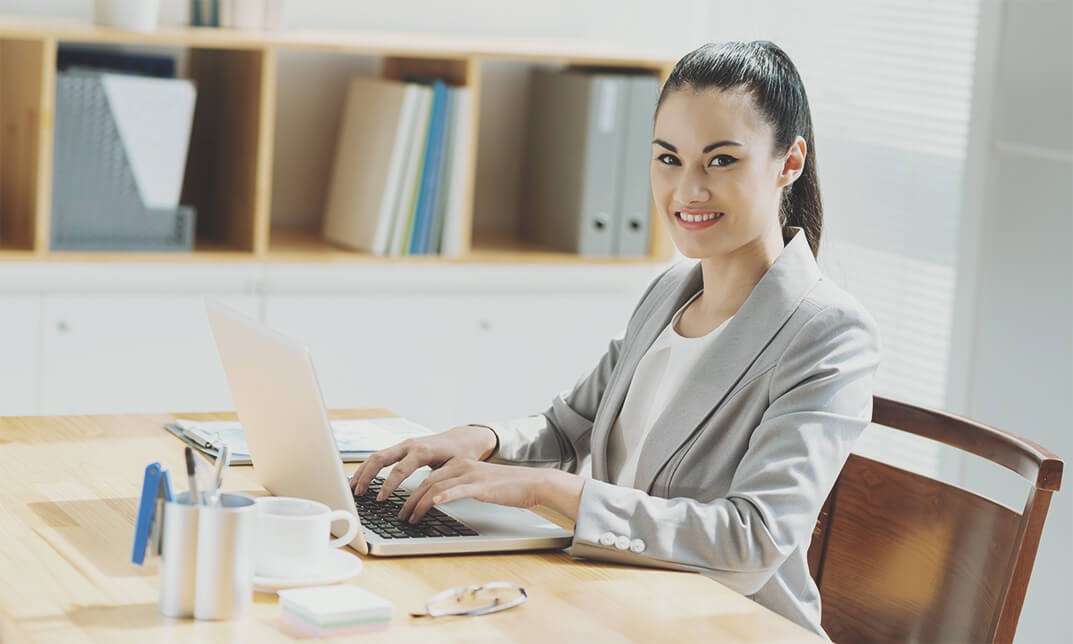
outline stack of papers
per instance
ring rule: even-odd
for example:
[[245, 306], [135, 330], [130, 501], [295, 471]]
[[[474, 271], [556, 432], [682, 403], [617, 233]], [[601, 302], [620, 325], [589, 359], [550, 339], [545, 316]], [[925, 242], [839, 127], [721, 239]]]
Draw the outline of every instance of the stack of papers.
[[284, 622], [305, 634], [316, 637], [345, 635], [388, 630], [392, 617], [393, 603], [360, 587], [347, 584], [279, 590], [280, 603]]
[[[363, 460], [375, 452], [409, 438], [430, 435], [433, 431], [417, 423], [401, 417], [332, 420], [331, 424], [337, 446], [344, 461], [350, 462]], [[251, 464], [251, 460], [248, 447], [240, 423], [236, 421], [198, 421], [178, 419], [175, 424], [164, 425], [167, 430], [215, 460], [222, 445], [227, 444], [231, 451], [231, 465]]]

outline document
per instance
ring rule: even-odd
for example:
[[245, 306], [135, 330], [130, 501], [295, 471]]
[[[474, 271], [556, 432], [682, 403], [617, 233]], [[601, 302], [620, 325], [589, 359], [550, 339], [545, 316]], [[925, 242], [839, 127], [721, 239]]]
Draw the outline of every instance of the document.
[[[375, 452], [409, 438], [431, 435], [435, 432], [413, 421], [398, 416], [372, 419], [339, 419], [331, 421], [332, 430], [343, 461], [350, 462], [363, 460]], [[226, 443], [231, 449], [231, 464], [251, 464], [249, 449], [239, 421], [200, 421], [177, 419], [176, 423], [164, 425], [166, 429], [187, 443], [215, 459], [220, 448]]]

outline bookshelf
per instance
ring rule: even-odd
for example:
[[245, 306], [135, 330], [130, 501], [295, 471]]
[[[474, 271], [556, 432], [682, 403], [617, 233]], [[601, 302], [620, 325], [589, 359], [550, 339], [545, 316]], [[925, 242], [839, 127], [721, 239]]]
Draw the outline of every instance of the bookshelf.
[[[322, 240], [317, 233], [274, 226], [271, 220], [275, 121], [279, 77], [276, 56], [285, 50], [378, 57], [381, 77], [400, 80], [408, 74], [434, 75], [481, 95], [481, 62], [503, 59], [535, 64], [637, 71], [665, 79], [675, 62], [664, 57], [614, 50], [582, 42], [461, 35], [325, 31], [254, 32], [213, 28], [163, 27], [148, 35], [65, 21], [0, 17], [0, 261], [236, 262], [521, 263], [638, 263], [666, 261], [671, 255], [671, 245], [654, 211], [649, 256], [625, 258], [588, 258], [541, 248], [504, 233], [477, 229], [473, 218], [481, 101], [472, 101], [471, 157], [467, 171], [463, 249], [461, 257], [420, 256], [382, 257], [342, 249]], [[104, 44], [130, 47], [179, 48], [186, 51], [186, 75], [197, 83], [198, 95], [181, 202], [193, 204], [198, 212], [195, 250], [189, 253], [113, 252], [62, 252], [49, 250], [52, 173], [52, 124], [57, 50], [60, 44]]]

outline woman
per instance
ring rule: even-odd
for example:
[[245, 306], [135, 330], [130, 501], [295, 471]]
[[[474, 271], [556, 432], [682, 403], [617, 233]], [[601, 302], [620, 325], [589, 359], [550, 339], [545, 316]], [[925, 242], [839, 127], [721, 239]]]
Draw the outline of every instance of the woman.
[[[662, 90], [656, 110], [651, 171], [653, 198], [676, 246], [690, 260], [671, 267], [651, 284], [633, 312], [623, 338], [614, 340], [597, 366], [542, 414], [506, 423], [460, 427], [424, 439], [407, 441], [373, 455], [353, 476], [354, 492], [363, 494], [370, 479], [384, 466], [396, 464], [380, 495], [386, 496], [402, 479], [424, 464], [435, 469], [401, 510], [400, 519], [419, 520], [431, 505], [465, 497], [512, 506], [547, 505], [576, 521], [572, 555], [701, 572], [822, 635], [819, 594], [808, 570], [806, 555], [814, 522], [855, 440], [870, 421], [873, 376], [879, 362], [878, 327], [857, 301], [821, 275], [816, 263], [822, 217], [809, 106], [796, 69], [784, 52], [769, 42], [704, 45], [679, 61]], [[575, 474], [582, 458], [592, 454], [592, 479]]]

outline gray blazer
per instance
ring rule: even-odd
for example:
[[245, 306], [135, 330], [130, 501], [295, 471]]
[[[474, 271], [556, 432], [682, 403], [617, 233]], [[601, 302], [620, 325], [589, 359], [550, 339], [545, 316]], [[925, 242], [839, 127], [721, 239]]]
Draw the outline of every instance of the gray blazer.
[[620, 410], [639, 361], [676, 311], [703, 286], [699, 262], [678, 263], [654, 280], [640, 300], [621, 339], [613, 340], [597, 366], [541, 415], [489, 425], [500, 438], [494, 462], [561, 468], [576, 472], [584, 456], [591, 455], [592, 478], [584, 483], [571, 551], [573, 556], [701, 572], [821, 635], [819, 593], [807, 567], [807, 551], [816, 518], [856, 439], [871, 420], [873, 377], [880, 359], [877, 323], [853, 297], [822, 276], [801, 228], [786, 228], [787, 245], [661, 415], [642, 446], [635, 489], [608, 484], [606, 451], [609, 433]]

